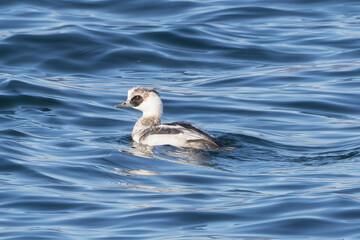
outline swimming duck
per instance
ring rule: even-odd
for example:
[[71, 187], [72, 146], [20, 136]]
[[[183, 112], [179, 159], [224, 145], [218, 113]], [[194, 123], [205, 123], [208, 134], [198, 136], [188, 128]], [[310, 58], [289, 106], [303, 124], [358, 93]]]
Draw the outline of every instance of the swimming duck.
[[133, 108], [142, 111], [143, 113], [142, 117], [136, 122], [132, 132], [132, 139], [138, 143], [152, 146], [167, 145], [171, 145], [180, 148], [189, 148], [207, 150], [220, 149], [222, 145], [219, 140], [218, 140], [204, 131], [186, 122], [178, 122], [163, 124], [161, 124], [161, 119], [163, 111], [163, 106], [162, 101], [158, 92], [152, 88], [134, 87], [128, 91], [128, 96], [126, 101], [120, 104], [115, 105], [115, 108]]

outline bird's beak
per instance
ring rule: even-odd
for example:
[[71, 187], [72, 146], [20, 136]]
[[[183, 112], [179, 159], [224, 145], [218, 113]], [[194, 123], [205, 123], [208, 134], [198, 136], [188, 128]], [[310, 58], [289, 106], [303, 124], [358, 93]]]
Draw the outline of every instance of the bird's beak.
[[126, 101], [120, 104], [115, 105], [114, 107], [117, 108], [129, 108], [134, 107], [129, 103], [131, 102]]

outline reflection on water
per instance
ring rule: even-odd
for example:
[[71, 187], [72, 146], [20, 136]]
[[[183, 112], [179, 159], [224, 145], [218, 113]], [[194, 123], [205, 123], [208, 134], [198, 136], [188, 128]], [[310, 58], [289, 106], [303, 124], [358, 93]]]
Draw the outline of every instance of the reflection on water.
[[155, 147], [147, 145], [140, 144], [132, 141], [131, 146], [128, 150], [118, 150], [124, 152], [137, 156], [147, 158], [155, 158], [167, 161], [179, 163], [184, 164], [195, 165], [199, 165], [211, 167], [215, 166], [211, 162], [211, 158], [206, 151], [198, 150], [194, 149], [178, 148], [171, 146], [159, 146]]

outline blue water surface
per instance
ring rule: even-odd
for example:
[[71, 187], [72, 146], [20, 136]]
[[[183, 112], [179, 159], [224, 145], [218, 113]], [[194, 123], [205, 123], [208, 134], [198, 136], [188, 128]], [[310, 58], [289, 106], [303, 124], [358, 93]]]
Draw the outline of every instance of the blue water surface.
[[[353, 0], [336, 1], [314, 0], [275, 1], [271, 0], [198, 0], [138, 0], [128, 1], [106, 0], [0, 0], [0, 239], [163, 239], [360, 239], [360, 2]], [[225, 150], [205, 152], [162, 146], [150, 151], [134, 145], [131, 139], [132, 126], [142, 113], [128, 109], [115, 109], [113, 105], [125, 101], [128, 88], [139, 85], [153, 87], [159, 91], [164, 103], [163, 122], [188, 121], [210, 132], [224, 143]]]

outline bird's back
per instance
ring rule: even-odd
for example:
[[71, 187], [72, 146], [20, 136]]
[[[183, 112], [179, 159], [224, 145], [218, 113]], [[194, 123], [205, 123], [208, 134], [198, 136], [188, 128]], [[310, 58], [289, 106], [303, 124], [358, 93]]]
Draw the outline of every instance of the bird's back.
[[205, 150], [218, 149], [222, 147], [221, 143], [215, 138], [209, 134], [202, 130], [194, 126], [189, 123], [183, 122], [173, 122], [175, 123], [163, 124], [149, 127], [143, 130], [140, 134], [139, 139], [139, 143], [145, 144], [153, 146], [160, 145], [172, 145], [178, 147], [201, 149]]

